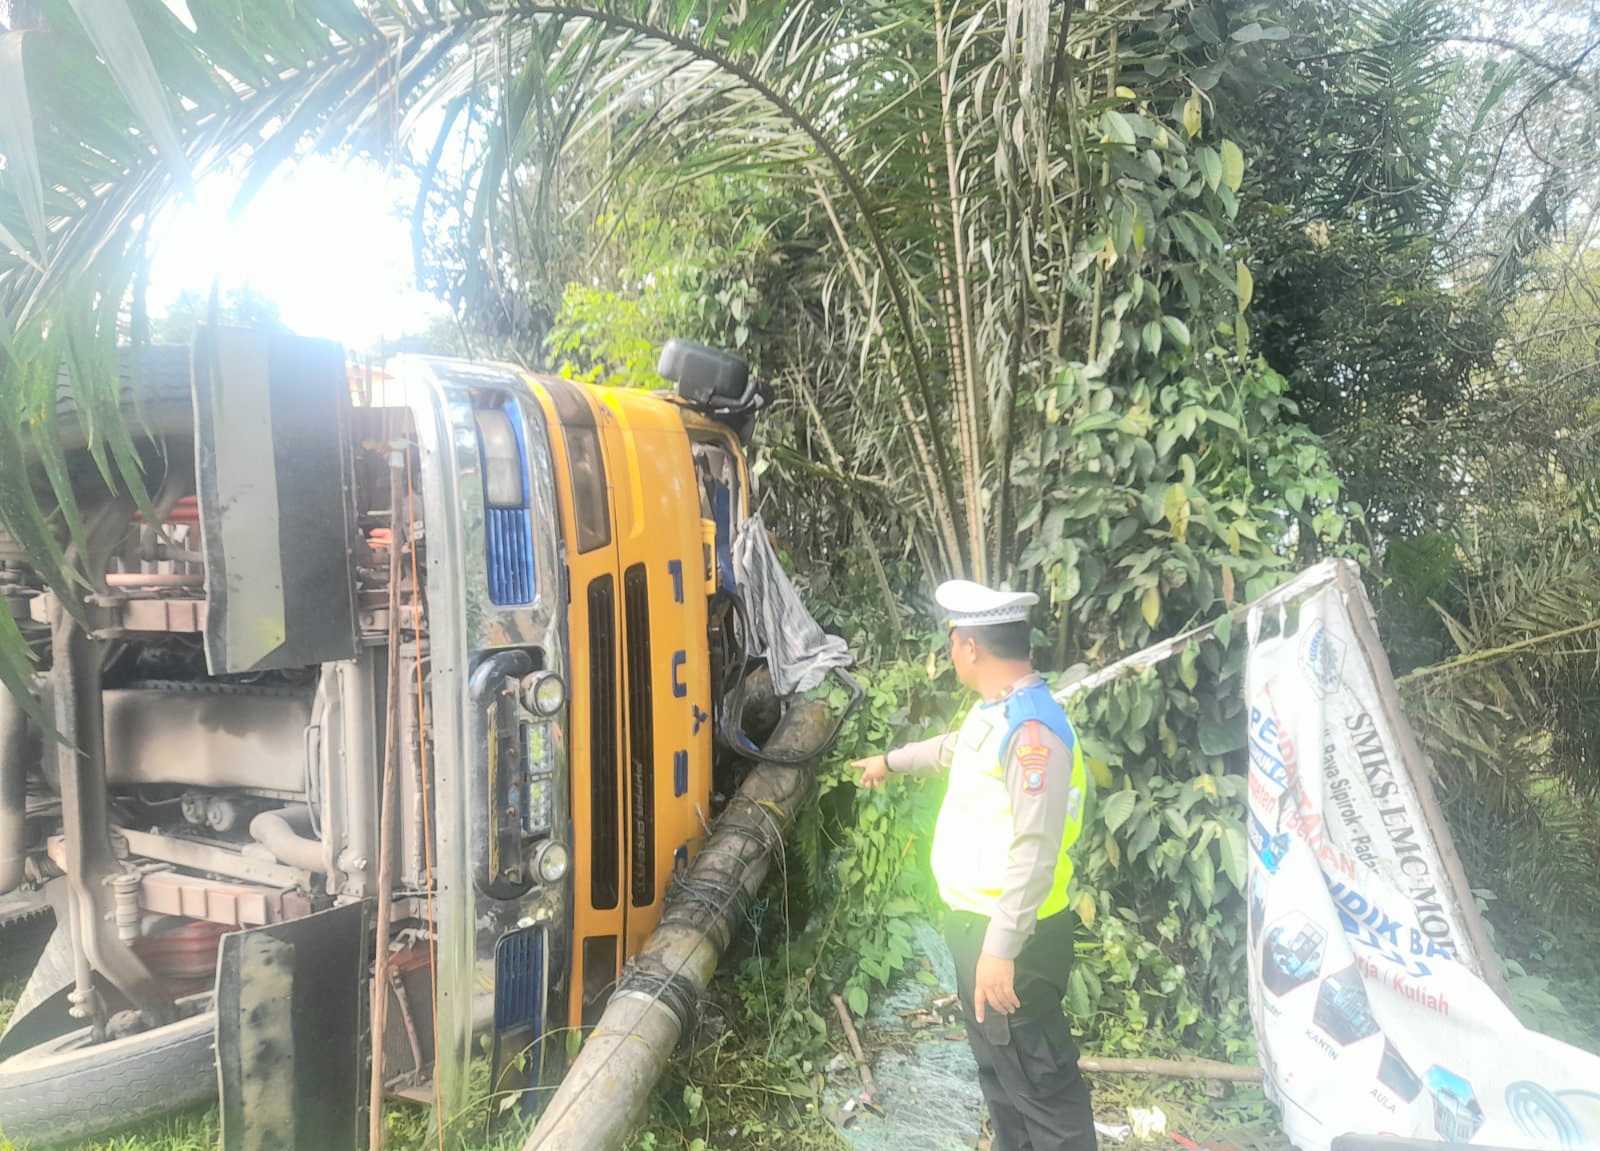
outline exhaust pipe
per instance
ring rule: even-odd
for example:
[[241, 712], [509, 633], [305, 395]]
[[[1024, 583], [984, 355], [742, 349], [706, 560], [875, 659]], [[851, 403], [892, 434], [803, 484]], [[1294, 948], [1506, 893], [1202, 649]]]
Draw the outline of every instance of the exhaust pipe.
[[249, 827], [251, 838], [268, 850], [280, 863], [316, 874], [322, 873], [326, 867], [322, 841], [310, 836], [310, 809], [302, 804], [260, 813], [253, 818]]
[[37, 747], [27, 716], [18, 700], [8, 691], [0, 688], [0, 896], [13, 891], [24, 882], [27, 841], [26, 792], [28, 771], [37, 759]]

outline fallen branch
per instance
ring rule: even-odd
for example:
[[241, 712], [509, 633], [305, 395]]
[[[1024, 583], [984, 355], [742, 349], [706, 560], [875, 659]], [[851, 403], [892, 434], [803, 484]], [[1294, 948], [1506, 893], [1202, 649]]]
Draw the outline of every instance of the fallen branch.
[[1250, 1083], [1260, 1082], [1262, 1075], [1259, 1067], [1235, 1065], [1207, 1059], [1174, 1060], [1133, 1059], [1085, 1056], [1079, 1059], [1080, 1071], [1105, 1074], [1137, 1074], [1173, 1078]]
[[864, 1092], [869, 1102], [875, 1101], [877, 1096], [876, 1086], [856, 1030], [851, 1020], [849, 1011], [841, 996], [834, 993], [831, 997], [858, 1069]]
[[1398, 686], [1407, 687], [1425, 678], [1438, 674], [1455, 672], [1465, 667], [1487, 661], [1501, 659], [1534, 648], [1591, 631], [1600, 629], [1600, 620], [1592, 620], [1579, 625], [1523, 639], [1501, 647], [1471, 652], [1437, 664], [1416, 669], [1396, 679]]

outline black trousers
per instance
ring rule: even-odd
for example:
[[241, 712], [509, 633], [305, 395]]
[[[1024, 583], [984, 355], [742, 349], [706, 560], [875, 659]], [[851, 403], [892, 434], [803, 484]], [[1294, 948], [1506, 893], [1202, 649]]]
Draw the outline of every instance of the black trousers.
[[1014, 987], [1021, 1008], [1007, 1017], [986, 1004], [986, 1021], [980, 1025], [972, 1012], [975, 971], [989, 920], [973, 913], [952, 911], [946, 918], [945, 936], [953, 956], [969, 1042], [975, 1056], [995, 1138], [994, 1151], [1095, 1151], [1097, 1144], [1088, 1088], [1078, 1069], [1079, 1054], [1061, 1005], [1073, 956], [1073, 930], [1071, 914], [1061, 913], [1042, 921], [1015, 962]]

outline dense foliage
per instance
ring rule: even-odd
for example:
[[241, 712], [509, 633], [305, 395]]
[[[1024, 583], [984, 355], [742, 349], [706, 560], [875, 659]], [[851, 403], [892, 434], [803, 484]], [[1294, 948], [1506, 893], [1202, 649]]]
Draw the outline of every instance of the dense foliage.
[[[1594, 700], [1600, 293], [1592, 251], [1598, 35], [1587, 8], [1404, 0], [807, 3], [632, 0], [367, 5], [301, 0], [291, 7], [190, 0], [191, 28], [164, 8], [12, 1], [0, 71], [0, 518], [69, 597], [72, 508], [19, 480], [24, 452], [51, 453], [57, 369], [67, 365], [108, 482], [138, 486], [137, 461], [102, 367], [114, 341], [144, 332], [140, 273], [163, 205], [191, 176], [231, 166], [253, 187], [305, 145], [372, 149], [415, 172], [418, 274], [454, 311], [448, 350], [489, 352], [589, 380], [654, 387], [653, 349], [673, 334], [741, 350], [777, 390], [758, 442], [762, 505], [820, 618], [871, 663], [869, 705], [853, 720], [756, 929], [740, 988], [770, 1032], [766, 1054], [799, 1056], [823, 1029], [825, 993], [840, 990], [857, 1012], [914, 961], [911, 921], [933, 909], [924, 864], [937, 784], [857, 795], [843, 761], [953, 722], [962, 704], [924, 628], [930, 582], [956, 572], [1037, 589], [1045, 599], [1036, 651], [1049, 671], [1096, 664], [1226, 613], [1316, 557], [1347, 553], [1366, 563], [1404, 688], [1496, 922], [1551, 932], [1600, 893]], [[1082, 842], [1074, 909], [1084, 925], [1069, 1006], [1096, 1047], [1249, 1054], [1242, 990], [1242, 649], [1225, 625], [1178, 659], [1073, 704], [1099, 794]], [[1520, 930], [1519, 961], [1536, 965], [1561, 938]], [[0, 677], [24, 673], [15, 645], [0, 644]], [[1521, 982], [1530, 1011], [1549, 990]]]

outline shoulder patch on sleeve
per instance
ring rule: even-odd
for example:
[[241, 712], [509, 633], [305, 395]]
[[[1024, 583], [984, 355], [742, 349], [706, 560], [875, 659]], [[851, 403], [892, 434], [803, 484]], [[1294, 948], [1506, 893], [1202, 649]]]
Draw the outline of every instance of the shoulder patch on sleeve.
[[1037, 720], [1027, 720], [1023, 726], [1016, 743], [1014, 753], [1022, 770], [1023, 792], [1029, 795], [1038, 795], [1044, 793], [1047, 777], [1046, 772], [1049, 756], [1049, 749], [1043, 742], [1041, 726]]
[[1050, 751], [1043, 741], [1043, 734], [1039, 720], [1027, 720], [1023, 725], [1016, 744], [1015, 753], [1019, 762], [1026, 768], [1041, 768], [1047, 764]]

